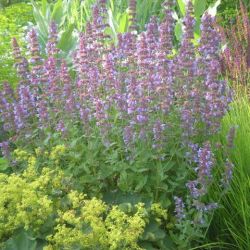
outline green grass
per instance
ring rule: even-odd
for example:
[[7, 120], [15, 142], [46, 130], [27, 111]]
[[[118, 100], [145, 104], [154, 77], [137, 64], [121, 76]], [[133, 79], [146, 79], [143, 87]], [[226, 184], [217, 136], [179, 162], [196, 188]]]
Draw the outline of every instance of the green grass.
[[225, 117], [223, 121], [221, 135], [223, 146], [227, 143], [225, 138], [230, 127], [235, 126], [237, 127], [235, 140], [234, 141], [234, 147], [228, 152], [230, 160], [235, 164], [232, 182], [227, 194], [222, 198], [221, 203], [222, 207], [216, 211], [210, 228], [209, 234], [213, 241], [218, 241], [231, 244], [233, 245], [227, 249], [232, 249], [247, 250], [250, 246], [250, 170], [250, 104], [246, 96], [239, 98], [232, 104], [230, 112]]

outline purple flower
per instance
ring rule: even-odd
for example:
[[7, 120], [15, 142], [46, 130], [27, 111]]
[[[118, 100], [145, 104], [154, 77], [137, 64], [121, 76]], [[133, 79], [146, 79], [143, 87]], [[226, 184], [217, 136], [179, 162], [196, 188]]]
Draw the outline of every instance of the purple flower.
[[7, 159], [9, 159], [10, 155], [10, 151], [9, 142], [7, 141], [2, 142], [0, 144], [0, 148], [4, 157]]
[[205, 142], [207, 143], [204, 143], [203, 147], [198, 150], [198, 168], [195, 170], [198, 172], [198, 176], [199, 180], [201, 183], [206, 182], [212, 178], [212, 174], [211, 172], [214, 165], [214, 159], [213, 154], [211, 150], [211, 146], [209, 142]]
[[158, 120], [154, 123], [153, 128], [153, 143], [152, 147], [155, 149], [162, 149], [164, 141], [164, 132], [166, 125], [164, 124], [159, 120]]
[[64, 122], [61, 120], [60, 120], [56, 127], [56, 131], [60, 132], [64, 134], [66, 132], [66, 128]]
[[224, 187], [228, 187], [229, 186], [232, 179], [233, 175], [234, 164], [228, 159], [227, 159], [225, 164], [225, 168], [222, 178], [222, 183]]
[[232, 149], [234, 145], [234, 141], [236, 132], [236, 127], [234, 126], [232, 127], [231, 127], [228, 133], [227, 138], [227, 147], [231, 149]]
[[127, 147], [133, 143], [135, 138], [133, 129], [131, 126], [127, 126], [124, 128], [123, 135], [123, 139], [124, 143], [126, 146]]
[[177, 218], [179, 222], [183, 220], [183, 218], [184, 220], [186, 216], [185, 213], [185, 206], [183, 201], [182, 198], [176, 197], [175, 195], [174, 199], [175, 203], [175, 213]]

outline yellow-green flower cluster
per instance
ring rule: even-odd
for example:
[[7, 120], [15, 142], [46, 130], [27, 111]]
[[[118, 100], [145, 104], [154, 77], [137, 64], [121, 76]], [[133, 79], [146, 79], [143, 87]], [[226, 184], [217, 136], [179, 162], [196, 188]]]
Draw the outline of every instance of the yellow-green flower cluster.
[[30, 229], [33, 231], [37, 231], [46, 221], [53, 211], [53, 202], [47, 195], [46, 186], [44, 180], [48, 177], [45, 175], [34, 175], [34, 170], [30, 168], [22, 175], [13, 174], [9, 176], [4, 174], [0, 174], [0, 194], [1, 192], [0, 201], [0, 239], [1, 239], [12, 234], [16, 229], [21, 228]]
[[62, 156], [65, 154], [66, 150], [66, 149], [65, 145], [58, 145], [53, 148], [52, 149], [50, 153], [49, 158], [50, 159], [55, 162], [56, 165], [58, 165]]
[[133, 250], [134, 249], [141, 249], [138, 244], [138, 240], [144, 231], [146, 224], [145, 214], [143, 205], [138, 206], [136, 214], [127, 214], [119, 209], [118, 206], [112, 206], [111, 208], [103, 202], [95, 198], [90, 200], [86, 200], [84, 195], [73, 190], [68, 196], [72, 206], [72, 210], [63, 211], [59, 211], [58, 225], [55, 227], [56, 233], [48, 237], [48, 240], [51, 244], [46, 247], [45, 250], [60, 249], [74, 249], [74, 247], [82, 249], [96, 249], [96, 248], [105, 250], [108, 249], [112, 250], [127, 249]]
[[[145, 208], [144, 204], [140, 203], [134, 206], [128, 203], [125, 204], [128, 209], [121, 209], [125, 206], [108, 205], [101, 200], [96, 198], [88, 199], [86, 195], [72, 188], [69, 180], [58, 167], [49, 168], [49, 167], [38, 168], [37, 163], [40, 157], [46, 158], [40, 148], [32, 154], [20, 149], [16, 149], [13, 155], [17, 161], [22, 163], [26, 169], [20, 174], [0, 174], [0, 243], [11, 236], [18, 228], [23, 228], [33, 233], [33, 235], [38, 235], [46, 223], [53, 218], [53, 222], [50, 225], [49, 234], [46, 239], [48, 244], [43, 250], [72, 249], [83, 249], [118, 250], [122, 249], [133, 250], [137, 250], [141, 249], [138, 242], [143, 233], [150, 216], [160, 221], [167, 218], [166, 210], [156, 203], [149, 208]], [[65, 153], [67, 148], [63, 145], [58, 145], [51, 150], [47, 155], [48, 161], [56, 164]]]

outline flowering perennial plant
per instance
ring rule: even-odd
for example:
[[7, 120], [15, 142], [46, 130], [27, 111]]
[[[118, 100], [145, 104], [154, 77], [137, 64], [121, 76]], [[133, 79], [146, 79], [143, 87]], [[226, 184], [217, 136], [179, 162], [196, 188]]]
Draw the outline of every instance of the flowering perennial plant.
[[[57, 36], [55, 23], [51, 24], [49, 39], [46, 49], [47, 57], [42, 58], [36, 32], [33, 28], [28, 35], [29, 48], [30, 54], [28, 60], [23, 57], [15, 39], [13, 40], [14, 56], [17, 61], [16, 65], [20, 78], [20, 83], [14, 92], [6, 82], [0, 94], [0, 117], [12, 143], [24, 145], [33, 140], [45, 139], [46, 131], [59, 131], [64, 138], [70, 135], [71, 127], [78, 128], [79, 137], [84, 137], [90, 140], [97, 135], [102, 139], [103, 146], [107, 149], [119, 138], [122, 142], [127, 161], [136, 157], [136, 149], [138, 145], [147, 145], [159, 161], [165, 161], [168, 154], [166, 145], [170, 140], [175, 141], [176, 134], [182, 142], [179, 146], [185, 149], [192, 165], [198, 167], [193, 169], [197, 179], [188, 182], [187, 186], [192, 200], [192, 206], [198, 210], [207, 211], [217, 206], [213, 203], [207, 204], [202, 203], [201, 199], [207, 192], [212, 179], [212, 171], [215, 165], [211, 144], [209, 140], [210, 136], [219, 130], [221, 120], [227, 110], [232, 97], [225, 81], [220, 79], [220, 61], [219, 56], [220, 36], [213, 27], [214, 18], [206, 12], [202, 18], [200, 43], [195, 47], [193, 34], [194, 24], [193, 3], [189, 1], [184, 22], [185, 29], [181, 46], [174, 55], [173, 43], [174, 21], [172, 14], [173, 0], [164, 2], [165, 17], [160, 24], [156, 18], [152, 17], [144, 32], [138, 34], [134, 23], [128, 33], [119, 35], [119, 42], [117, 46], [111, 45], [107, 42], [109, 37], [105, 32], [106, 26], [106, 9], [104, 0], [100, 0], [93, 8], [93, 20], [87, 24], [85, 33], [80, 34], [77, 49], [74, 54], [73, 70], [69, 70], [65, 61], [58, 56], [60, 52], [57, 48]], [[181, 214], [185, 209], [185, 205], [181, 198], [176, 197], [176, 212], [179, 220], [186, 217]], [[134, 21], [135, 15], [134, 11], [135, 1], [131, 1], [131, 20]], [[1, 144], [5, 155], [8, 155], [6, 142]], [[173, 134], [174, 129], [179, 132]]]
[[51, 32], [49, 41], [47, 45], [47, 59], [42, 58], [35, 30], [31, 30], [28, 36], [30, 55], [29, 62], [22, 56], [16, 40], [13, 40], [14, 56], [17, 61], [16, 65], [21, 81], [15, 93], [6, 83], [1, 93], [1, 119], [4, 123], [5, 130], [19, 137], [30, 132], [31, 127], [38, 127], [42, 129], [48, 127], [65, 129], [62, 121], [67, 117], [71, 122], [80, 121], [83, 127], [87, 127], [94, 122], [105, 135], [112, 129], [111, 122], [114, 115], [123, 122], [124, 138], [128, 138], [125, 133], [131, 130], [131, 143], [138, 139], [146, 139], [151, 133], [159, 141], [159, 134], [166, 128], [165, 123], [171, 111], [179, 111], [183, 136], [187, 136], [188, 140], [199, 134], [206, 136], [217, 131], [220, 125], [220, 121], [227, 109], [230, 98], [230, 93], [225, 82], [219, 79], [219, 36], [212, 27], [214, 19], [206, 13], [202, 21], [202, 36], [198, 49], [193, 46], [193, 27], [194, 21], [191, 0], [188, 6], [187, 15], [185, 19], [185, 31], [179, 52], [176, 56], [172, 55], [173, 47], [172, 42], [174, 21], [171, 14], [172, 2], [168, 1], [164, 5], [166, 16], [162, 23], [158, 24], [156, 18], [152, 18], [145, 31], [137, 35], [133, 32], [120, 35], [118, 47], [110, 47], [104, 42], [108, 38], [105, 33], [104, 4], [94, 7], [94, 13], [93, 22], [88, 24], [87, 32], [81, 34], [73, 65], [77, 76], [75, 80], [71, 79], [66, 63], [62, 60], [57, 59], [58, 50], [55, 45], [57, 37], [55, 24], [51, 23]]

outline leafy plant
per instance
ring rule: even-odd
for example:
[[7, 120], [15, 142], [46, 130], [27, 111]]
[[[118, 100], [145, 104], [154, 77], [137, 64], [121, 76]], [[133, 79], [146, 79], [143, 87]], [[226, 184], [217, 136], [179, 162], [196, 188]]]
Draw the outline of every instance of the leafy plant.
[[24, 28], [27, 24], [33, 20], [32, 15], [32, 6], [24, 3], [19, 4], [14, 4], [4, 9], [0, 9], [0, 84], [4, 81], [10, 81], [14, 86], [17, 82], [17, 77], [16, 72], [13, 66], [14, 64], [13, 55], [12, 57], [11, 39], [15, 36], [22, 45], [23, 43], [23, 39], [25, 35]]
[[223, 61], [223, 66], [225, 75], [231, 80], [233, 84], [236, 88], [247, 87], [249, 83], [250, 79], [250, 23], [246, 8], [241, 0], [240, 5], [240, 12], [237, 18], [236, 24], [235, 24], [230, 27], [220, 29], [225, 47], [222, 59]]
[[[221, 208], [216, 211], [210, 229], [210, 236], [212, 240], [216, 239], [218, 241], [231, 244], [227, 249], [247, 249], [250, 243], [250, 230], [248, 222], [250, 219], [250, 202], [249, 198], [250, 184], [250, 178], [249, 160], [250, 154], [248, 145], [250, 136], [249, 130], [250, 108], [248, 99], [245, 95], [243, 98], [237, 100], [233, 103], [229, 112], [224, 118], [222, 124], [221, 140], [223, 146], [228, 148], [229, 158], [234, 164], [233, 176], [231, 184], [227, 194], [221, 199]], [[218, 185], [216, 191], [222, 189]], [[229, 139], [230, 140], [225, 140], [226, 134]]]
[[[155, 240], [160, 240], [157, 234], [161, 233], [161, 239], [165, 238], [166, 234], [161, 228], [168, 222], [167, 211], [162, 208], [160, 204], [152, 203], [146, 205], [142, 203], [131, 204], [127, 202], [109, 205], [95, 198], [88, 199], [85, 194], [79, 192], [73, 189], [71, 181], [57, 167], [52, 170], [48, 168], [44, 168], [41, 172], [36, 170], [37, 158], [33, 155], [29, 155], [26, 151], [17, 150], [16, 152], [18, 161], [22, 160], [26, 163], [27, 167], [23, 173], [10, 175], [0, 174], [0, 181], [1, 185], [0, 189], [2, 195], [0, 201], [1, 206], [0, 213], [1, 217], [0, 226], [0, 234], [1, 248], [6, 250], [13, 249], [20, 249], [30, 250], [42, 247], [45, 249], [76, 248], [120, 249], [126, 247], [130, 249], [141, 249], [138, 244], [150, 244], [153, 236]], [[60, 155], [56, 155], [58, 160]], [[150, 235], [151, 239], [147, 236]]]
[[[2, 142], [2, 150], [9, 160], [12, 171], [21, 172], [27, 168], [25, 162], [20, 161], [21, 157], [26, 157], [30, 165], [35, 161], [28, 156], [34, 154], [34, 148], [40, 148], [41, 153], [35, 163], [40, 172], [46, 166], [52, 169], [56, 166], [64, 171], [66, 176], [72, 178], [75, 187], [80, 191], [87, 192], [89, 196], [100, 198], [122, 193], [132, 196], [140, 194], [142, 199], [150, 203], [159, 203], [171, 211], [173, 224], [168, 238], [155, 224], [152, 228], [158, 236], [146, 245], [165, 249], [170, 243], [174, 246], [186, 249], [198, 244], [204, 238], [203, 233], [208, 226], [212, 211], [217, 207], [215, 200], [208, 199], [207, 195], [214, 183], [226, 175], [227, 168], [224, 164], [220, 166], [220, 173], [216, 172], [217, 160], [213, 152], [216, 144], [211, 138], [219, 132], [221, 120], [228, 108], [231, 98], [230, 91], [225, 82], [220, 78], [219, 39], [217, 31], [213, 29], [214, 17], [207, 13], [202, 17], [201, 38], [198, 44], [194, 47], [194, 15], [192, 3], [189, 2], [184, 20], [185, 27], [180, 48], [174, 52], [174, 36], [173, 1], [164, 2], [165, 15], [160, 23], [153, 17], [144, 32], [136, 33], [133, 21], [129, 33], [119, 34], [117, 47], [106, 33], [106, 4], [101, 0], [93, 8], [92, 20], [86, 26], [86, 30], [80, 34], [77, 48], [74, 53], [73, 64], [74, 75], [70, 76], [67, 65], [60, 54], [55, 22], [51, 23], [44, 56], [41, 52], [36, 31], [32, 28], [28, 35], [29, 56], [27, 60], [22, 54], [17, 41], [13, 40], [14, 53], [17, 70], [21, 80], [17, 89], [13, 91], [8, 84], [4, 84], [0, 100], [1, 119], [4, 124], [4, 129], [9, 133], [12, 149], [7, 142]], [[74, 220], [75, 230], [65, 229], [63, 221], [59, 231], [59, 236], [54, 238], [54, 244], [60, 247], [61, 231], [79, 236], [78, 213]], [[71, 247], [79, 242], [62, 242]], [[145, 239], [150, 240], [150, 235], [145, 234]], [[192, 222], [187, 224], [183, 218]], [[134, 18], [135, 12], [130, 15]]]
[[[238, 9], [240, 4], [240, 0], [223, 0], [218, 8], [218, 13], [217, 15], [219, 24], [223, 27], [229, 27], [233, 24], [235, 24], [238, 14]], [[247, 8], [249, 14], [250, 9], [250, 5], [248, 0], [242, 0], [242, 1]], [[214, 0], [208, 0], [206, 1], [210, 4], [212, 4], [216, 1]]]
[[[192, 1], [194, 8], [195, 25], [194, 32], [194, 36], [195, 40], [199, 40], [201, 35], [200, 32], [201, 32], [200, 27], [201, 23], [201, 19], [204, 13], [207, 11], [213, 16], [216, 16], [217, 11], [217, 7], [221, 4], [221, 0], [218, 0], [214, 2], [215, 3], [208, 5], [208, 1], [204, 0], [200, 1], [201, 0], [192, 0]], [[175, 30], [175, 35], [177, 40], [180, 41], [182, 36], [184, 27], [183, 24], [183, 17], [185, 16], [186, 12], [187, 5], [189, 1], [185, 0], [177, 0], [178, 10], [175, 14], [176, 23]]]

